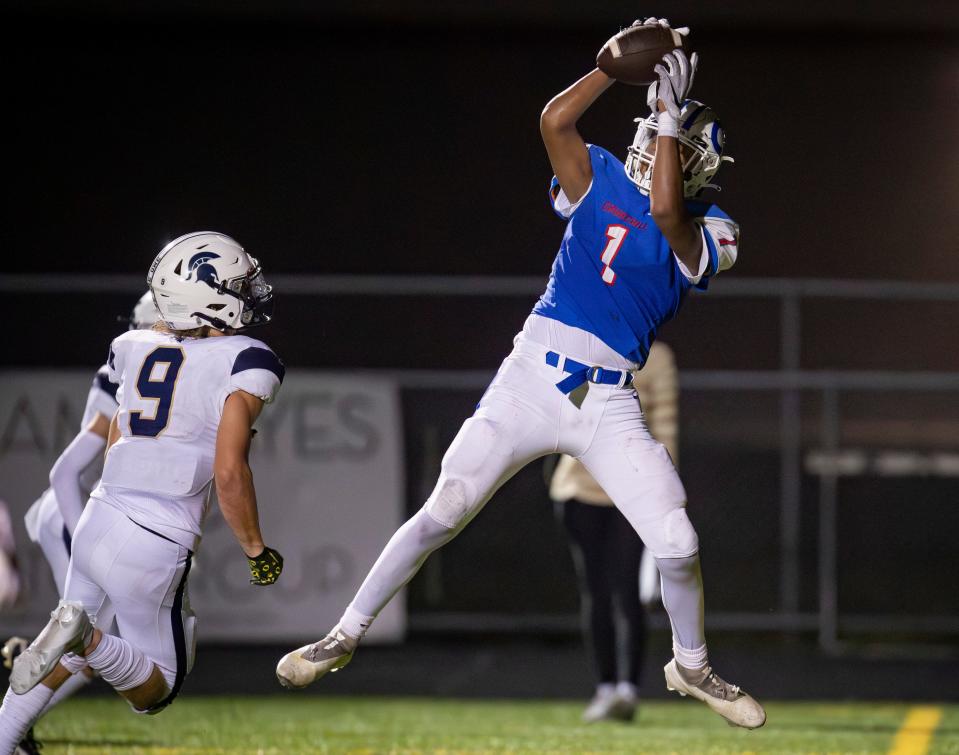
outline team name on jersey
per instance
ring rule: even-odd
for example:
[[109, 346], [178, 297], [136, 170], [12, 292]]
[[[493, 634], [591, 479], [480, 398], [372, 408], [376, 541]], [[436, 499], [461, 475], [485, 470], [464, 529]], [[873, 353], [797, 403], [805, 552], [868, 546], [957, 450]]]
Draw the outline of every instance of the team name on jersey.
[[603, 204], [601, 208], [603, 211], [613, 215], [633, 227], [643, 231], [647, 230], [648, 225], [645, 221], [641, 221], [630, 215], [607, 199]]

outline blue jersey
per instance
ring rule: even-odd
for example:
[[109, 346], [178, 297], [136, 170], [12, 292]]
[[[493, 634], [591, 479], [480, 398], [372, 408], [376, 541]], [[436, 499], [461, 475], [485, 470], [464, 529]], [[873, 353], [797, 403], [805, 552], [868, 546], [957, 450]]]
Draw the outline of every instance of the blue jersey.
[[555, 212], [569, 221], [545, 292], [533, 309], [534, 313], [592, 333], [625, 358], [640, 365], [644, 364], [659, 327], [676, 315], [688, 291], [694, 287], [705, 291], [712, 275], [733, 265], [738, 249], [738, 226], [714, 204], [687, 199], [687, 207], [703, 229], [704, 257], [699, 271], [684, 270], [650, 215], [650, 200], [626, 176], [623, 163], [606, 150], [591, 144], [588, 148], [594, 177], [590, 188], [578, 204], [570, 207], [555, 177], [549, 193]]

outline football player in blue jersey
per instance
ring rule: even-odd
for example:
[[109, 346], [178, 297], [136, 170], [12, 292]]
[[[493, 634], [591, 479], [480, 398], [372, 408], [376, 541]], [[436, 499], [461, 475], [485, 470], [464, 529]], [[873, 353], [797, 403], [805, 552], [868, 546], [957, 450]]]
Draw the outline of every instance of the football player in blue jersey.
[[[651, 437], [631, 386], [631, 371], [642, 367], [660, 326], [676, 315], [690, 288], [706, 289], [712, 276], [734, 264], [738, 249], [739, 227], [715, 205], [699, 199], [724, 161], [724, 133], [712, 109], [687, 98], [697, 63], [677, 50], [664, 57], [646, 99], [653, 112], [641, 120], [625, 164], [603, 148], [585, 143], [576, 126], [581, 115], [614, 81], [597, 68], [554, 98], [541, 114], [541, 132], [555, 174], [550, 193], [555, 212], [568, 221], [548, 285], [473, 416], [466, 421], [444, 457], [439, 479], [425, 506], [393, 535], [339, 622], [323, 640], [288, 653], [279, 662], [276, 675], [286, 687], [300, 688], [347, 664], [374, 618], [431, 553], [463, 529], [505, 481], [534, 458], [561, 451], [580, 460], [633, 526], [655, 557], [662, 579], [663, 601], [672, 622], [674, 658], [665, 666], [667, 688], [701, 700], [734, 725], [755, 729], [765, 722], [765, 711], [752, 697], [715, 674], [708, 662], [703, 626], [703, 597], [697, 535], [686, 513], [686, 493], [666, 449]], [[667, 25], [665, 20], [649, 19], [645, 23]]]

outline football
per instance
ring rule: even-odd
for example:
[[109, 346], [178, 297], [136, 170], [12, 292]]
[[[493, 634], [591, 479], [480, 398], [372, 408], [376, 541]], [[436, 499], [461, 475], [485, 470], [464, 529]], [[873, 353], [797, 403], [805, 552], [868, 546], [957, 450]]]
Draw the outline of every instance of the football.
[[601, 71], [620, 82], [632, 85], [642, 85], [651, 83], [656, 77], [654, 68], [666, 53], [678, 48], [688, 52], [688, 37], [675, 30], [657, 25], [633, 25], [615, 35], [606, 42], [597, 55], [597, 65]]

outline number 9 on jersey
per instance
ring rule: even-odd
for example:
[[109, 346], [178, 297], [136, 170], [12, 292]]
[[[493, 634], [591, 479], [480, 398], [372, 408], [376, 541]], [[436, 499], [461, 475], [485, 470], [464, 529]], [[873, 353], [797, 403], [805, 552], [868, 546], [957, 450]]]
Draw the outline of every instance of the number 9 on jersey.
[[169, 420], [177, 378], [185, 359], [182, 349], [175, 347], [158, 347], [145, 358], [136, 381], [136, 389], [142, 399], [156, 401], [152, 416], [145, 417], [144, 412], [137, 410], [130, 410], [130, 431], [133, 436], [156, 437], [166, 428]]

